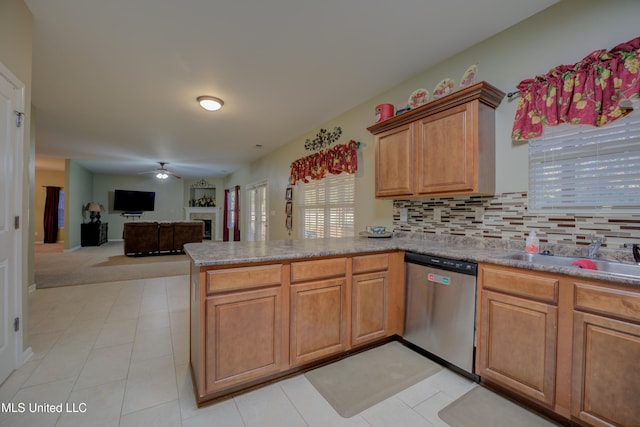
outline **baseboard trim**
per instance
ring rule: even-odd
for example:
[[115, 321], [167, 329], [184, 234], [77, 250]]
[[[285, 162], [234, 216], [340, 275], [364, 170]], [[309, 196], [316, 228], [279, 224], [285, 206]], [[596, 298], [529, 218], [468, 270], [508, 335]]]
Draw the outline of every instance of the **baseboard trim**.
[[21, 359], [19, 362], [19, 367], [26, 363], [27, 362], [32, 358], [34, 354], [31, 347], [29, 347], [23, 351], [21, 355]]

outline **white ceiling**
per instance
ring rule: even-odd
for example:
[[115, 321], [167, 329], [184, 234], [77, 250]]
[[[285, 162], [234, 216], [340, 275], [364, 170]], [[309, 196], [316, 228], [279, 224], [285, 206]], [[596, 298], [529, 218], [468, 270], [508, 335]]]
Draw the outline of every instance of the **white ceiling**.
[[[72, 158], [95, 173], [134, 174], [156, 168], [158, 161], [169, 162], [167, 168], [184, 177], [222, 176], [307, 132], [315, 131], [319, 125], [453, 55], [513, 25], [558, 1], [550, 0], [242, 0], [25, 0], [34, 17], [32, 104], [36, 107], [36, 158]], [[226, 102], [222, 110], [212, 113], [201, 109], [194, 99], [204, 94], [220, 97]]]

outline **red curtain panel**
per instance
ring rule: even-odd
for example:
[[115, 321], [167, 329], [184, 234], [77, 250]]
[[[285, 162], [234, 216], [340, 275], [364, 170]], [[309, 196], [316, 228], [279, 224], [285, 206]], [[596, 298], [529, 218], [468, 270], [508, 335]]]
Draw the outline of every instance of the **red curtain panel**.
[[44, 243], [56, 243], [58, 234], [58, 208], [60, 193], [60, 187], [50, 186], [46, 186], [46, 195], [44, 217]]

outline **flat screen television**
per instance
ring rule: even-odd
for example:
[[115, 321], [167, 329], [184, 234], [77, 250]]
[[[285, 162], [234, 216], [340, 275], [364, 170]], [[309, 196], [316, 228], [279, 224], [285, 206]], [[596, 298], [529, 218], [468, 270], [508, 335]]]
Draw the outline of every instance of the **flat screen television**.
[[117, 211], [123, 211], [129, 213], [134, 213], [154, 210], [155, 198], [155, 192], [126, 190], [122, 190], [116, 189], [114, 193], [114, 202], [113, 209]]

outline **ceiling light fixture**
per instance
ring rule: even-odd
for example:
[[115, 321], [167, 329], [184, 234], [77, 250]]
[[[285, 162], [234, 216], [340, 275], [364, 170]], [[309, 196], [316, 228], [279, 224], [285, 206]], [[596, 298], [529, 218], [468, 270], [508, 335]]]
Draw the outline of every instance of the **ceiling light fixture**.
[[198, 96], [197, 100], [203, 109], [210, 111], [216, 111], [220, 109], [225, 103], [219, 98], [211, 96]]

